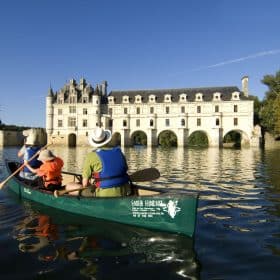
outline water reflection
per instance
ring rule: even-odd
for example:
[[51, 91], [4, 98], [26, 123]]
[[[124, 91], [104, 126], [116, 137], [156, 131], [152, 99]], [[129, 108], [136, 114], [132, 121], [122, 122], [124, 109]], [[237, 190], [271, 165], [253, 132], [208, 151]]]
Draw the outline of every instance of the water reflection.
[[136, 279], [150, 278], [161, 279], [175, 279], [181, 277], [199, 279], [199, 269], [194, 250], [192, 239], [181, 236], [150, 231], [138, 228], [79, 217], [24, 201], [24, 206], [26, 213], [26, 217], [18, 222], [13, 231], [13, 236], [18, 242], [19, 251], [25, 254], [32, 254], [37, 260], [37, 274], [47, 277], [55, 274], [56, 269], [66, 263], [63, 267], [63, 275], [67, 276], [66, 266], [74, 265], [80, 274], [79, 278], [85, 276], [91, 279], [116, 279], [132, 277]]
[[[137, 147], [136, 149], [124, 148], [130, 172], [149, 167], [156, 167], [161, 171], [161, 177], [154, 182], [145, 182], [152, 187], [182, 188], [199, 191], [200, 195], [194, 251], [188, 240], [172, 235], [153, 234], [127, 227], [107, 227], [101, 224], [81, 225], [55, 220], [56, 216], [46, 213], [51, 219], [50, 224], [56, 225], [58, 232], [58, 239], [49, 237], [47, 241], [39, 243], [38, 230], [31, 228], [39, 224], [38, 212], [23, 211], [10, 201], [4, 191], [0, 192], [0, 226], [2, 234], [0, 244], [11, 260], [14, 256], [12, 249], [15, 243], [6, 243], [6, 235], [17, 225], [13, 235], [23, 238], [19, 243], [29, 244], [47, 244], [36, 252], [23, 252], [23, 250], [35, 247], [21, 246], [22, 251], [18, 246], [20, 271], [24, 270], [27, 265], [25, 259], [30, 260], [27, 256], [32, 256], [41, 264], [34, 268], [41, 273], [65, 273], [66, 277], [79, 279], [82, 273], [98, 278], [100, 274], [106, 278], [114, 277], [103, 272], [106, 268], [117, 276], [126, 274], [132, 277], [146, 278], [175, 279], [191, 275], [195, 278], [210, 279], [259, 279], [261, 275], [268, 279], [279, 279], [280, 237], [280, 150], [240, 149], [242, 150], [212, 148], [206, 149], [158, 149]], [[84, 158], [90, 148], [69, 149], [64, 147], [53, 147], [54, 152], [65, 160], [65, 170], [76, 172], [81, 171]], [[9, 148], [2, 151], [5, 158], [16, 158], [17, 148]], [[33, 220], [28, 222], [26, 230], [20, 223], [30, 214]], [[38, 259], [38, 255], [45, 256], [52, 256], [53, 260], [44, 258]], [[26, 258], [21, 258], [23, 253]], [[1, 168], [4, 162], [0, 162]]]

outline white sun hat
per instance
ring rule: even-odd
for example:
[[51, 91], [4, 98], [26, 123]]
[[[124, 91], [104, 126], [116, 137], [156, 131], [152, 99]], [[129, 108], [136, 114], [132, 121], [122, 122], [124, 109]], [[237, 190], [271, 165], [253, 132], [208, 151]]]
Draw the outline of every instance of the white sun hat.
[[112, 137], [111, 131], [109, 130], [105, 130], [102, 128], [98, 127], [97, 126], [89, 136], [88, 139], [90, 145], [96, 148], [101, 147], [105, 145], [111, 141]]
[[46, 150], [41, 151], [39, 155], [38, 160], [43, 161], [50, 161], [54, 159], [55, 159], [56, 156], [49, 150], [45, 149]]
[[33, 132], [35, 131], [30, 131], [26, 138], [25, 144], [28, 145], [37, 145], [38, 143], [37, 137], [37, 133]]

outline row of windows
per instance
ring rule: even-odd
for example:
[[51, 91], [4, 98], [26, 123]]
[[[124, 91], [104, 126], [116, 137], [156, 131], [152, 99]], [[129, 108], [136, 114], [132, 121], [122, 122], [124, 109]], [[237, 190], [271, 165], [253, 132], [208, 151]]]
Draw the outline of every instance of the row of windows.
[[[196, 120], [196, 124], [197, 126], [201, 126], [202, 124], [201, 118], [197, 118]], [[170, 126], [170, 119], [165, 119], [165, 126], [168, 127]], [[238, 118], [234, 118], [233, 121], [234, 126], [237, 126], [238, 124]], [[219, 126], [220, 124], [220, 119], [218, 118], [216, 118], [215, 123], [216, 126]], [[181, 119], [181, 126], [184, 127], [185, 127], [186, 123], [185, 124], [185, 119]], [[140, 119], [136, 119], [136, 126], [139, 127], [140, 127]], [[151, 119], [150, 122], [150, 127], [153, 127], [154, 125], [154, 120]], [[127, 127], [127, 120], [123, 120], [123, 127]]]
[[[69, 113], [74, 114], [72, 113], [76, 113], [76, 107], [74, 106], [70, 106], [69, 109]], [[83, 108], [83, 115], [87, 115], [88, 114], [88, 110], [87, 108]], [[58, 115], [63, 115], [63, 109], [58, 109]], [[96, 114], [100, 113], [98, 112], [100, 111], [96, 110]]]
[[[68, 127], [76, 127], [76, 118], [74, 118], [70, 117], [69, 119], [68, 117]], [[201, 126], [202, 125], [201, 118], [197, 118], [196, 120], [196, 124], [197, 126]], [[88, 122], [85, 118], [83, 121], [82, 119], [82, 127], [86, 127], [88, 126]], [[168, 127], [170, 126], [170, 119], [165, 119], [165, 126]], [[237, 126], [238, 124], [238, 118], [234, 118], [233, 121], [234, 126]], [[185, 124], [185, 119], [181, 119], [180, 122], [182, 127], [185, 127], [186, 123]], [[63, 127], [63, 120], [58, 120], [58, 127]], [[220, 119], [218, 118], [216, 118], [215, 122], [216, 126], [219, 126], [220, 124]], [[139, 127], [140, 127], [140, 119], [136, 119], [136, 126]], [[150, 127], [153, 127], [154, 125], [154, 121], [152, 118], [150, 121]], [[127, 127], [127, 120], [123, 120], [123, 127]], [[111, 127], [112, 125], [112, 121], [110, 125]]]
[[[76, 118], [70, 118], [72, 117], [68, 118], [68, 127], [74, 127], [78, 126], [76, 124]], [[82, 127], [85, 128], [83, 127], [88, 127], [88, 120], [84, 119], [83, 121], [82, 119]], [[61, 127], [59, 128], [63, 127], [63, 120], [58, 120], [58, 127]], [[98, 122], [97, 124], [96, 122], [96, 126], [99, 126]], [[101, 122], [101, 126], [103, 125]]]
[[[234, 105], [233, 108], [233, 112], [238, 112], [238, 105]], [[165, 113], [168, 114], [170, 113], [170, 107], [166, 106], [168, 107], [165, 107]], [[196, 111], [197, 109], [197, 113], [201, 113], [202, 111], [202, 110], [201, 106], [197, 106]], [[181, 106], [181, 113], [185, 113], [186, 109], [185, 106]], [[215, 107], [215, 112], [219, 112], [220, 110], [219, 106], [217, 104]], [[150, 114], [154, 114], [154, 111], [155, 113], [154, 107], [150, 107]], [[123, 111], [124, 114], [128, 114], [128, 109], [126, 106]], [[137, 107], [136, 110], [136, 114], [140, 114], [140, 107]], [[111, 114], [112, 114], [112, 111], [108, 112]]]
[[[69, 106], [69, 113], [74, 114], [72, 113], [76, 113], [76, 106]], [[168, 107], [165, 107], [165, 113], [168, 114], [170, 113], [170, 107], [166, 106]], [[197, 113], [201, 113], [202, 111], [202, 110], [201, 106], [197, 106], [196, 111], [197, 109]], [[87, 115], [88, 114], [88, 110], [87, 108], [83, 108], [83, 115]], [[234, 112], [238, 112], [238, 105], [234, 105], [233, 110]], [[186, 109], [185, 106], [181, 106], [181, 113], [185, 113]], [[58, 115], [63, 115], [63, 109], [58, 109]], [[154, 107], [150, 107], [150, 114], [154, 114], [155, 110], [154, 111]], [[141, 111], [139, 106], [136, 109], [136, 114], [140, 114]], [[218, 105], [216, 105], [214, 110], [215, 110], [216, 113], [220, 111]], [[128, 109], [126, 106], [123, 111], [124, 114], [128, 114]], [[112, 114], [112, 108], [110, 108], [109, 113], [110, 114]], [[96, 114], [98, 114], [98, 110], [97, 109]]]
[[[75, 96], [70, 96], [67, 103], [74, 104], [78, 102], [77, 99], [77, 97]], [[57, 101], [58, 104], [63, 104], [65, 103], [64, 96], [62, 96], [58, 98]], [[88, 96], [84, 96], [83, 98], [82, 96], [81, 102], [83, 103], [87, 103], [89, 102], [89, 98]], [[97, 99], [96, 102], [97, 106], [99, 103], [99, 102]]]

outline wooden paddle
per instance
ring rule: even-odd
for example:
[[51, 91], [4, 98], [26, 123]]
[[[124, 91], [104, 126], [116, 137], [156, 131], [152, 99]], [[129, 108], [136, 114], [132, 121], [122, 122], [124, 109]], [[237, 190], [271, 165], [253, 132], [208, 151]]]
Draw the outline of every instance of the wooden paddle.
[[135, 172], [130, 175], [129, 176], [131, 181], [134, 182], [142, 182], [155, 180], [159, 178], [160, 177], [160, 173], [158, 169], [154, 168], [145, 168], [147, 169], [140, 170]]
[[[0, 191], [3, 188], [6, 183], [22, 169], [26, 164], [27, 163], [23, 163], [22, 165], [9, 176], [3, 181], [0, 184]], [[28, 163], [33, 160], [36, 156], [38, 156], [40, 152], [48, 147], [49, 146], [53, 144], [51, 143], [49, 144], [48, 144], [43, 147], [34, 154], [27, 162]]]
[[56, 190], [54, 191], [54, 195], [56, 198], [65, 194], [70, 193], [76, 191], [81, 191], [88, 188], [89, 187], [81, 187], [79, 188], [72, 189], [70, 190], [71, 189], [67, 190]]
[[[159, 178], [160, 177], [160, 173], [158, 169], [154, 168], [147, 168], [145, 169], [136, 171], [130, 175], [129, 176], [131, 181], [134, 182], [138, 182], [151, 181]], [[54, 196], [57, 197], [71, 192], [83, 190], [87, 188], [88, 187], [79, 187], [81, 188], [77, 188], [70, 190], [55, 190], [54, 192]], [[76, 177], [77, 178], [81, 178], [81, 176], [80, 174], [63, 171], [62, 173], [72, 175]]]

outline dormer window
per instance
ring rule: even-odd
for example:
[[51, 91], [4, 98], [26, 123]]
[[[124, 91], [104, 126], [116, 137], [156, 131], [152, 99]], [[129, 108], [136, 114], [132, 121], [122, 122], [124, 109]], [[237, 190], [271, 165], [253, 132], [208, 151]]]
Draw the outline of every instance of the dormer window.
[[114, 104], [115, 99], [113, 98], [115, 97], [111, 96], [109, 97], [108, 98], [109, 104]]
[[138, 96], [135, 96], [135, 103], [142, 103], [142, 97], [140, 95], [136, 95]]
[[127, 96], [123, 96], [122, 100], [124, 104], [125, 103], [129, 103], [129, 97]]
[[181, 95], [180, 93], [179, 101], [182, 102], [186, 102], [187, 100], [187, 94], [182, 93]]
[[172, 100], [172, 98], [170, 94], [166, 94], [165, 96], [164, 94], [164, 102], [166, 102], [170, 103]]
[[196, 96], [195, 101], [203, 101], [203, 94], [202, 93], [198, 93], [194, 96]]
[[240, 92], [233, 92], [232, 94], [232, 98], [230, 99], [235, 100], [240, 100]]
[[149, 102], [154, 103], [155, 103], [156, 100], [156, 96], [154, 95], [149, 95]]
[[221, 93], [217, 92], [213, 94], [213, 101], [220, 101], [221, 97]]
[[69, 97], [69, 103], [75, 103], [76, 101], [76, 96], [73, 95]]

